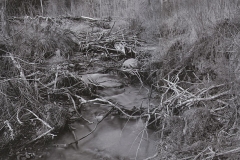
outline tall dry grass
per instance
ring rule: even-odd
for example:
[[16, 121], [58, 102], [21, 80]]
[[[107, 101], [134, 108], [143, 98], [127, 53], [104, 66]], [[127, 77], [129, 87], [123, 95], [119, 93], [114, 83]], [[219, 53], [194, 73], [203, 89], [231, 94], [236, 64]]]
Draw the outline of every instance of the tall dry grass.
[[188, 32], [190, 33], [193, 40], [202, 35], [203, 34], [208, 34], [216, 23], [224, 19], [231, 19], [237, 16], [237, 12], [239, 7], [239, 1], [237, 0], [228, 1], [220, 0], [173, 0], [123, 0], [96, 0], [82, 1], [84, 0], [77, 1], [73, 0], [69, 1], [59, 0], [60, 1], [52, 0], [45, 4], [45, 14], [54, 16], [59, 15], [86, 16], [99, 18], [104, 17], [111, 16], [115, 19], [124, 19], [129, 21], [130, 29], [135, 29], [144, 28], [141, 32], [146, 31], [142, 34], [142, 38], [153, 39], [151, 40], [155, 41], [163, 36], [160, 35], [164, 25], [171, 30], [185, 30], [187, 25]]
[[[237, 16], [240, 2], [236, 0], [227, 1], [221, 0], [169, 0], [99, 0], [57, 0], [45, 1], [43, 0], [43, 12], [44, 16], [59, 16], [63, 15], [80, 16], [85, 16], [99, 18], [110, 16], [117, 20], [122, 19], [129, 21], [130, 29], [137, 30], [141, 29], [141, 33], [142, 38], [148, 39], [155, 41], [162, 37], [161, 33], [165, 26], [171, 30], [186, 30], [186, 25], [189, 33], [191, 34], [192, 40], [196, 39], [203, 34], [209, 34], [216, 23], [224, 19], [231, 19]], [[40, 1], [35, 1], [23, 0], [19, 1], [13, 0], [9, 0], [6, 4], [8, 15], [28, 15], [33, 16], [42, 14]], [[17, 8], [13, 6], [17, 4]]]
[[[184, 44], [183, 47], [188, 47], [182, 49], [187, 51], [190, 46], [203, 37], [207, 36], [211, 36], [215, 31], [215, 27], [220, 23], [226, 20], [234, 20], [239, 18], [239, 4], [240, 4], [238, 0], [229, 1], [217, 0], [195, 0], [197, 1], [187, 0], [180, 1], [174, 0], [170, 0], [160, 5], [161, 10], [157, 9], [150, 10], [147, 12], [154, 13], [155, 17], [144, 19], [142, 15], [141, 17], [144, 23], [142, 24], [145, 28], [145, 31], [142, 35], [143, 38], [146, 38], [152, 42], [159, 42], [159, 48], [155, 55], [154, 59], [160, 59], [168, 53], [173, 46], [177, 43]], [[154, 6], [159, 6], [157, 1], [151, 4]]]

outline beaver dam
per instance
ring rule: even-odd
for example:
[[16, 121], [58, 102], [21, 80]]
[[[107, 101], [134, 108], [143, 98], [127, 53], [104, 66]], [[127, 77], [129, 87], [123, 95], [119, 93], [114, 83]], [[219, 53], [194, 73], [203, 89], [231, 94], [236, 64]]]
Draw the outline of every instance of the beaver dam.
[[162, 1], [156, 0], [147, 1], [143, 0], [112, 1], [106, 0], [94, 1], [58, 0], [33, 0], [8, 0], [1, 1], [0, 78], [0, 160], [60, 160], [161, 160], [198, 160], [203, 159], [210, 160], [240, 159], [240, 120], [239, 116], [240, 62], [240, 33], [239, 0], [234, 0], [230, 2], [220, 1], [198, 0], [194, 1], [186, 0], [181, 1], [173, 0]]

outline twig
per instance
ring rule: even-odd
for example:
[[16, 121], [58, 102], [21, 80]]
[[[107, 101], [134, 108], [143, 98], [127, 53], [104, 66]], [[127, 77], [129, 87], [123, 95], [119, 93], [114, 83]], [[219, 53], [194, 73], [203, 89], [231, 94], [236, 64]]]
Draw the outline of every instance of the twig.
[[116, 22], [115, 20], [114, 23], [111, 28], [108, 34], [109, 37], [111, 33], [114, 26]]
[[221, 96], [227, 95], [231, 92], [230, 91], [227, 91], [223, 92], [219, 94], [208, 97], [202, 98], [192, 98], [176, 106], [179, 107], [185, 105], [189, 103], [191, 103], [199, 101], [207, 101], [215, 99]]
[[86, 121], [87, 122], [91, 124], [94, 123], [86, 119], [78, 112], [75, 101], [74, 100], [70, 94], [68, 93], [66, 93], [67, 95], [71, 100], [73, 104], [75, 110], [79, 117]]
[[92, 131], [91, 131], [86, 135], [77, 140], [76, 140], [73, 142], [67, 144], [67, 146], [71, 145], [85, 138], [93, 133], [96, 129], [99, 124], [111, 113], [114, 108], [112, 107], [104, 116], [100, 121], [99, 120]]
[[8, 52], [12, 61], [13, 61], [14, 66], [18, 69], [20, 73], [20, 77], [28, 87], [29, 85], [28, 81], [27, 81], [25, 76], [24, 73], [24, 72], [21, 66], [14, 58], [12, 54], [13, 53]]
[[240, 152], [240, 147], [227, 151], [219, 153], [216, 153], [215, 156], [219, 156], [228, 154], [232, 154], [235, 153]]
[[56, 88], [58, 77], [58, 72], [59, 74], [58, 70], [61, 68], [59, 67], [61, 66], [57, 65], [57, 72], [55, 74], [54, 87], [54, 91]]
[[20, 109], [18, 108], [17, 112], [17, 116], [16, 117], [19, 124], [22, 125], [24, 123], [19, 119], [19, 115]]
[[6, 124], [10, 132], [10, 136], [13, 141], [14, 139], [14, 132], [11, 126], [9, 121], [7, 120], [3, 122], [5, 123], [3, 124]]
[[[148, 118], [145, 125], [143, 130], [142, 133], [138, 147], [135, 155], [135, 160], [137, 159], [137, 156], [142, 142], [145, 131], [146, 133], [148, 138], [147, 128], [148, 124], [148, 123], [150, 119], [150, 115], [148, 115]], [[138, 137], [137, 135], [136, 139]], [[140, 131], [140, 133], [141, 133], [141, 132]], [[134, 142], [133, 141], [133, 143], [134, 143]]]
[[135, 160], [137, 160], [137, 156], [142, 142], [144, 134], [144, 131], [148, 132], [144, 129], [143, 133], [142, 133], [138, 147], [135, 155]]
[[50, 129], [36, 138], [25, 144], [29, 144], [43, 137], [55, 129], [53, 128]]
[[156, 153], [152, 156], [145, 159], [143, 160], [150, 160], [156, 158], [158, 156], [158, 152]]
[[209, 88], [205, 88], [200, 91], [197, 93], [195, 94], [199, 96], [203, 94], [212, 89], [224, 86], [226, 84], [219, 84], [221, 85], [211, 86]]
[[78, 144], [77, 137], [74, 131], [75, 130], [71, 130], [72, 136], [73, 134], [74, 140], [77, 142], [75, 143], [77, 148], [78, 148]]
[[193, 160], [197, 160], [199, 156], [209, 149], [209, 147], [206, 148], [197, 155]]
[[[133, 145], [139, 136], [139, 135], [143, 134], [142, 135], [144, 134], [145, 128], [142, 130], [141, 130], [133, 141], [129, 150], [130, 151], [132, 149]], [[136, 160], [138, 151], [138, 150], [137, 148], [137, 152], [135, 156], [135, 160]], [[141, 144], [141, 139], [139, 144], [140, 146]], [[138, 147], [139, 149], [139, 146]]]
[[97, 98], [90, 100], [86, 100], [80, 96], [76, 95], [75, 96], [80, 99], [81, 103], [82, 104], [86, 103], [99, 101], [102, 102], [107, 103], [120, 111], [121, 113], [130, 118], [138, 118], [146, 116], [147, 115], [136, 116], [132, 116], [124, 112], [121, 108], [109, 101], [103, 98]]
[[34, 113], [30, 110], [29, 109], [25, 109], [34, 115], [37, 119], [37, 120], [41, 121], [44, 125], [51, 129], [53, 128], [48, 124], [48, 123], [44, 121], [40, 118]]
[[[36, 65], [36, 63], [31, 63], [24, 60], [18, 57], [13, 56], [15, 57], [14, 58], [19, 60], [27, 64], [32, 65]], [[0, 57], [7, 58], [11, 58], [11, 56], [2, 56]], [[10, 52], [0, 49], [0, 51], [2, 51], [6, 53], [8, 53]]]

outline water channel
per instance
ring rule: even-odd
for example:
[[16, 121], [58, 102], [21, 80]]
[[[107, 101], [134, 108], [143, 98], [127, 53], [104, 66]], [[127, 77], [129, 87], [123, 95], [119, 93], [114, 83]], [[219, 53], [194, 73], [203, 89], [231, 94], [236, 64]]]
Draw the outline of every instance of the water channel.
[[[51, 148], [48, 155], [45, 159], [48, 160], [96, 160], [129, 160], [133, 159], [142, 160], [153, 155], [157, 152], [158, 137], [157, 133], [146, 128], [144, 120], [139, 118], [137, 119], [130, 119], [111, 114], [98, 125], [96, 130], [92, 134], [78, 142], [78, 149], [76, 146], [72, 147], [64, 148], [59, 147], [55, 148]], [[97, 94], [108, 100], [110, 100], [128, 109], [135, 107], [146, 107], [149, 103], [147, 95], [148, 89], [138, 86], [124, 85], [119, 79], [119, 77], [106, 74], [93, 74], [83, 76], [83, 80], [87, 82], [90, 80], [98, 83], [99, 85], [104, 86], [102, 90], [96, 90]], [[86, 135], [93, 130], [98, 120], [111, 108], [109, 105], [97, 103], [93, 103], [82, 106], [81, 113], [89, 120], [96, 123], [90, 124], [84, 121], [77, 121], [72, 125], [76, 128], [75, 133], [77, 138], [80, 138]], [[57, 138], [56, 144], [67, 144], [74, 141], [73, 136], [70, 132], [65, 132]], [[152, 99], [151, 105], [157, 104], [157, 100]]]

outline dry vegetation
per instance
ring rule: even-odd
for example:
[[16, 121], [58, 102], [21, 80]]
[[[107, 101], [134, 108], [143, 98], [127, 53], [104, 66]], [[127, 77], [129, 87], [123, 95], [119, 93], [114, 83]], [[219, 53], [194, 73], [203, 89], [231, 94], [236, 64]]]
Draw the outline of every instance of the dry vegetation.
[[[158, 153], [149, 159], [238, 159], [240, 151], [239, 138], [240, 134], [239, 113], [239, 72], [240, 67], [239, 60], [240, 24], [239, 9], [240, 1], [236, 0], [229, 1], [219, 0], [170, 0], [166, 1], [160, 0], [126, 0], [74, 1], [76, 0], [62, 1], [53, 0], [33, 1], [23, 0], [19, 1], [9, 0], [5, 5], [2, 1], [2, 9], [0, 59], [0, 99], [1, 107], [0, 132], [1, 136], [0, 149], [16, 150], [20, 147], [15, 144], [17, 140], [24, 145], [48, 136], [51, 131], [57, 131], [64, 126], [69, 115], [68, 108], [54, 101], [67, 101], [67, 105], [74, 105], [73, 109], [78, 113], [75, 102], [80, 99], [86, 103], [86, 101], [79, 96], [92, 94], [91, 87], [83, 82], [76, 72], [69, 72], [68, 58], [72, 56], [77, 52], [84, 52], [94, 50], [94, 45], [101, 52], [113, 51], [114, 43], [118, 41], [122, 34], [118, 34], [119, 29], [127, 28], [128, 39], [123, 39], [127, 44], [128, 49], [134, 49], [143, 42], [138, 39], [143, 39], [150, 43], [155, 45], [157, 49], [151, 54], [139, 52], [137, 56], [143, 66], [141, 72], [134, 72], [142, 82], [149, 85], [159, 93], [160, 104], [143, 113], [148, 119], [146, 126], [156, 129], [159, 135], [159, 145]], [[102, 36], [97, 34], [89, 36], [86, 32], [80, 36], [62, 24], [70, 19], [61, 19], [61, 17], [78, 17], [84, 16], [102, 19], [111, 16], [115, 26]], [[27, 143], [22, 135], [27, 133], [32, 136]], [[30, 119], [37, 119], [36, 123], [27, 123]], [[51, 59], [52, 54], [61, 55], [57, 58]], [[105, 102], [121, 110], [110, 102]], [[35, 129], [27, 131], [28, 126]], [[109, 33], [116, 33], [112, 38]], [[110, 60], [117, 61], [110, 56]], [[19, 7], [13, 8], [16, 4]], [[55, 114], [51, 115], [54, 109]]]

